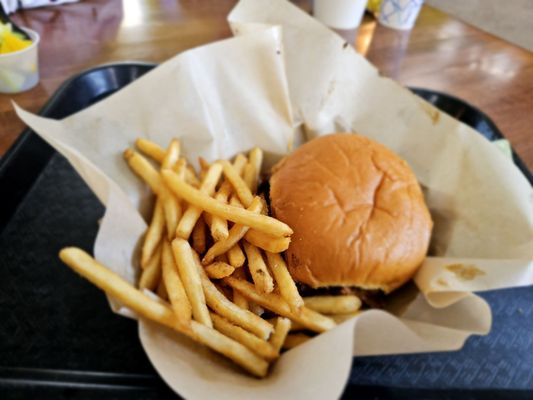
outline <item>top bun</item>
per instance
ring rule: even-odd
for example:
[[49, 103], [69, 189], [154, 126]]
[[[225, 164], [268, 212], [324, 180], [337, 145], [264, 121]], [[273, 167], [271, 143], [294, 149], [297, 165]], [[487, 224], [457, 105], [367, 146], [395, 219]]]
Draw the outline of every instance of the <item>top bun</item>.
[[294, 231], [287, 253], [287, 260], [289, 271], [295, 280], [315, 288], [335, 286], [353, 286], [369, 290], [381, 290], [388, 293], [410, 280], [426, 256], [433, 224], [421, 190], [414, 174], [404, 160], [382, 145], [360, 135], [344, 133], [336, 133], [311, 140], [283, 159], [273, 169], [273, 174], [270, 180], [270, 194], [272, 210], [275, 217], [288, 224]]

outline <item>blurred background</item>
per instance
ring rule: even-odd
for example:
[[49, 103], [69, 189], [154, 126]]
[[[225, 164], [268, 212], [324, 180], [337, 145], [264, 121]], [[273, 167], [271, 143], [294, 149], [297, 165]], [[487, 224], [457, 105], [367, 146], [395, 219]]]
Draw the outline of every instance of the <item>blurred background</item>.
[[428, 4], [475, 26], [527, 49], [533, 52], [533, 1], [529, 0], [510, 0], [506, 1], [496, 0], [426, 0]]
[[[294, 4], [332, 28], [378, 69], [380, 73], [410, 87], [419, 87], [447, 93], [465, 100], [490, 115], [528, 164], [533, 167], [533, 143], [530, 139], [530, 127], [533, 123], [533, 115], [530, 111], [533, 101], [530, 94], [533, 89], [533, 47], [533, 0], [291, 0]], [[35, 86], [16, 94], [0, 94], [0, 158], [14, 142], [24, 127], [13, 111], [11, 99], [30, 111], [38, 112], [64, 81], [76, 74], [102, 64], [127, 61], [162, 62], [185, 50], [232, 36], [226, 18], [238, 0], [86, 0], [63, 4], [66, 0], [47, 1], [53, 5], [31, 9], [31, 5], [43, 4], [46, 0], [0, 0], [0, 4], [9, 8], [11, 19], [20, 26], [28, 28], [39, 34], [38, 65], [30, 64], [29, 72], [38, 71], [39, 79]]]

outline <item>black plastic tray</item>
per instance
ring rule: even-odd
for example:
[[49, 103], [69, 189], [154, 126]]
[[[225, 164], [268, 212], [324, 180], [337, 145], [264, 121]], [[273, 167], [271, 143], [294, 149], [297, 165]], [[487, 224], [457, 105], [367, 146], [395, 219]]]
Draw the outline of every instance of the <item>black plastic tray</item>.
[[[66, 245], [76, 245], [91, 251], [98, 227], [97, 222], [104, 212], [102, 205], [64, 159], [30, 130], [24, 132], [16, 143], [0, 161], [0, 189], [2, 196], [0, 211], [0, 375], [0, 399], [32, 398], [77, 399], [175, 398], [174, 394], [164, 385], [151, 366], [139, 343], [135, 322], [112, 314], [101, 292], [63, 266], [57, 259], [57, 250]], [[470, 399], [488, 396], [495, 398], [533, 398], [533, 291], [530, 287], [482, 294], [494, 311], [494, 326], [489, 336], [470, 338], [464, 349], [459, 352], [401, 356], [355, 358], [345, 397], [407, 399], [413, 398]], [[104, 66], [90, 70], [66, 81], [40, 113], [51, 118], [62, 118], [82, 109], [118, 90], [154, 67], [149, 64], [130, 63]], [[495, 125], [478, 110], [453, 97], [421, 89], [412, 90], [445, 111], [471, 125], [491, 140], [503, 137]], [[532, 175], [516, 157], [516, 162], [531, 183]]]

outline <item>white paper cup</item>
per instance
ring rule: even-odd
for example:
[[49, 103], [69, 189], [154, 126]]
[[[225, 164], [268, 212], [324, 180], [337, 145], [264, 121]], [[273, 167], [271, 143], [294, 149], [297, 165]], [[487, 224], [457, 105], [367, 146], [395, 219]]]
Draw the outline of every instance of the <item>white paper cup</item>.
[[367, 4], [367, 0], [314, 0], [314, 17], [330, 27], [338, 29], [352, 29], [359, 26]]
[[25, 91], [35, 86], [39, 81], [38, 58], [38, 48], [40, 37], [38, 33], [30, 29], [24, 28], [32, 40], [32, 44], [28, 47], [22, 50], [10, 53], [0, 55], [0, 93], [17, 93]]
[[412, 29], [415, 23], [422, 6], [424, 0], [382, 0], [380, 7], [380, 10], [378, 18], [379, 23], [383, 25], [394, 29], [405, 30]]

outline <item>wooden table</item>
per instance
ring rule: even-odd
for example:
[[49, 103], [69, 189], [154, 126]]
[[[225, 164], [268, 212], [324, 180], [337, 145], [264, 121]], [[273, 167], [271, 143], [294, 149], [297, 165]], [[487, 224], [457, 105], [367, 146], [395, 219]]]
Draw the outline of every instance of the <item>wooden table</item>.
[[[37, 112], [63, 81], [72, 75], [99, 64], [128, 60], [160, 62], [186, 49], [230, 36], [226, 16], [235, 4], [234, 0], [173, 1], [147, 2], [143, 0], [129, 0], [123, 4], [122, 0], [85, 0], [81, 3], [19, 12], [13, 20], [41, 33], [40, 60], [41, 80], [37, 87], [25, 93], [16, 95], [0, 95], [0, 155], [4, 154], [24, 127], [12, 110], [11, 99], [30, 111]], [[533, 143], [531, 131], [533, 124], [533, 54], [470, 26], [425, 5], [412, 32], [400, 32], [382, 27], [368, 16], [357, 32], [342, 33], [385, 74], [407, 85], [440, 90], [464, 99], [487, 113], [500, 128], [529, 167], [533, 170]], [[309, 11], [311, 0], [297, 0], [298, 4]]]

